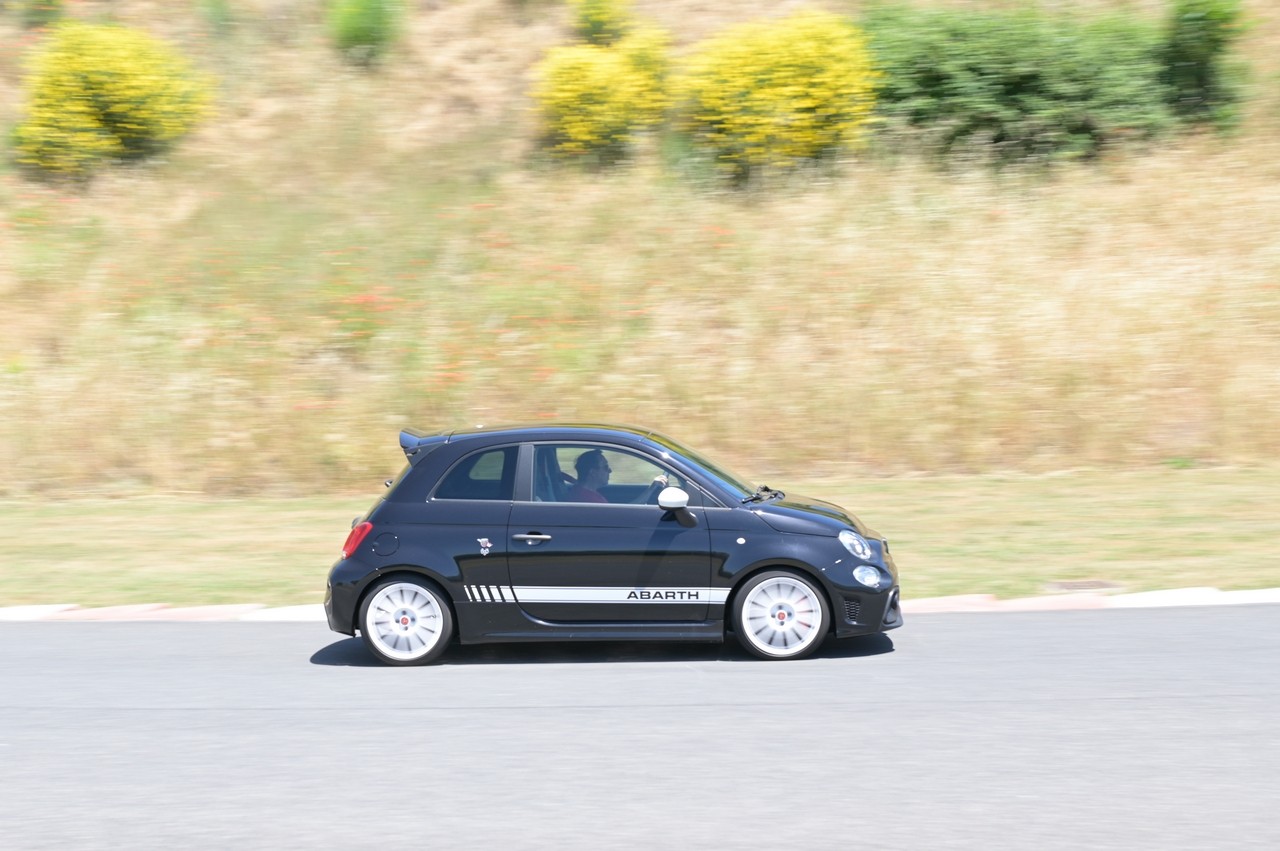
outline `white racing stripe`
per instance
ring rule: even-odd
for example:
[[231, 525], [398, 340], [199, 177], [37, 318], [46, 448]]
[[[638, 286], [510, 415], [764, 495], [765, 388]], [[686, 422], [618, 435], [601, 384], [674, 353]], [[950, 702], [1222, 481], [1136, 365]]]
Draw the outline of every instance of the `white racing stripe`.
[[646, 604], [724, 604], [730, 590], [701, 587], [643, 587], [503, 586], [468, 584], [463, 587], [470, 602], [491, 603], [517, 603]]
[[676, 603], [699, 604], [724, 604], [730, 589], [700, 587], [575, 587], [553, 586], [514, 586], [512, 589], [517, 600], [526, 603], [544, 603], [665, 604]]

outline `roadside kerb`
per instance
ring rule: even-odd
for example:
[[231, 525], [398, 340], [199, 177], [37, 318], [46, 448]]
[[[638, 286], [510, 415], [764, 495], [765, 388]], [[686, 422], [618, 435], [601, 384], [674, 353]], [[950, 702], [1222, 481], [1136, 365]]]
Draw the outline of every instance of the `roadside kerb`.
[[1280, 603], [1280, 588], [1228, 591], [1210, 587], [1197, 587], [1125, 594], [1111, 594], [1088, 592], [1001, 600], [992, 595], [964, 595], [913, 600], [904, 599], [902, 603], [903, 612], [908, 614], [970, 612], [1001, 612], [1129, 608]]
[[56, 604], [52, 605], [31, 605], [0, 608], [0, 622], [11, 621], [25, 621], [46, 619], [56, 614], [78, 608], [75, 604]]
[[268, 608], [242, 615], [238, 620], [245, 621], [302, 622], [324, 622], [326, 618], [322, 604], [310, 604], [297, 606]]

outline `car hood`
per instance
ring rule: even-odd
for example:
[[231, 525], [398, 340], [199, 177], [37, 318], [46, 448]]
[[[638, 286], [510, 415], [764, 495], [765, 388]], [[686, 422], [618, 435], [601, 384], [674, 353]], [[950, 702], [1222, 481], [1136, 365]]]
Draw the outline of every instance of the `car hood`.
[[839, 506], [829, 502], [802, 496], [789, 494], [780, 499], [759, 504], [754, 509], [755, 513], [771, 527], [779, 532], [834, 536], [844, 529], [852, 528], [865, 536], [878, 537], [875, 532], [869, 529], [855, 516]]

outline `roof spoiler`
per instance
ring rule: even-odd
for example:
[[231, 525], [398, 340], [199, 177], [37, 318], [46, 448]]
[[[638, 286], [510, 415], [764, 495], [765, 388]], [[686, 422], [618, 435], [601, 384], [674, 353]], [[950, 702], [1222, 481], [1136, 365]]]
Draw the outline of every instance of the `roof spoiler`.
[[410, 464], [416, 465], [432, 450], [448, 440], [449, 435], [444, 433], [437, 433], [429, 434], [413, 429], [405, 429], [400, 432], [399, 440], [401, 448], [404, 452]]

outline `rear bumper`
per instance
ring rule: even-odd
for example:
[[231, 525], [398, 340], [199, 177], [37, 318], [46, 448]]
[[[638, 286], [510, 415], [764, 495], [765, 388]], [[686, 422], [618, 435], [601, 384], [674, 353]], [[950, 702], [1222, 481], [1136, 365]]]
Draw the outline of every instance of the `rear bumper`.
[[358, 601], [358, 584], [354, 581], [344, 579], [344, 575], [357, 574], [363, 571], [342, 570], [349, 563], [345, 560], [340, 560], [331, 569], [326, 586], [324, 602], [324, 609], [329, 627], [332, 631], [347, 635], [355, 635], [356, 606]]

